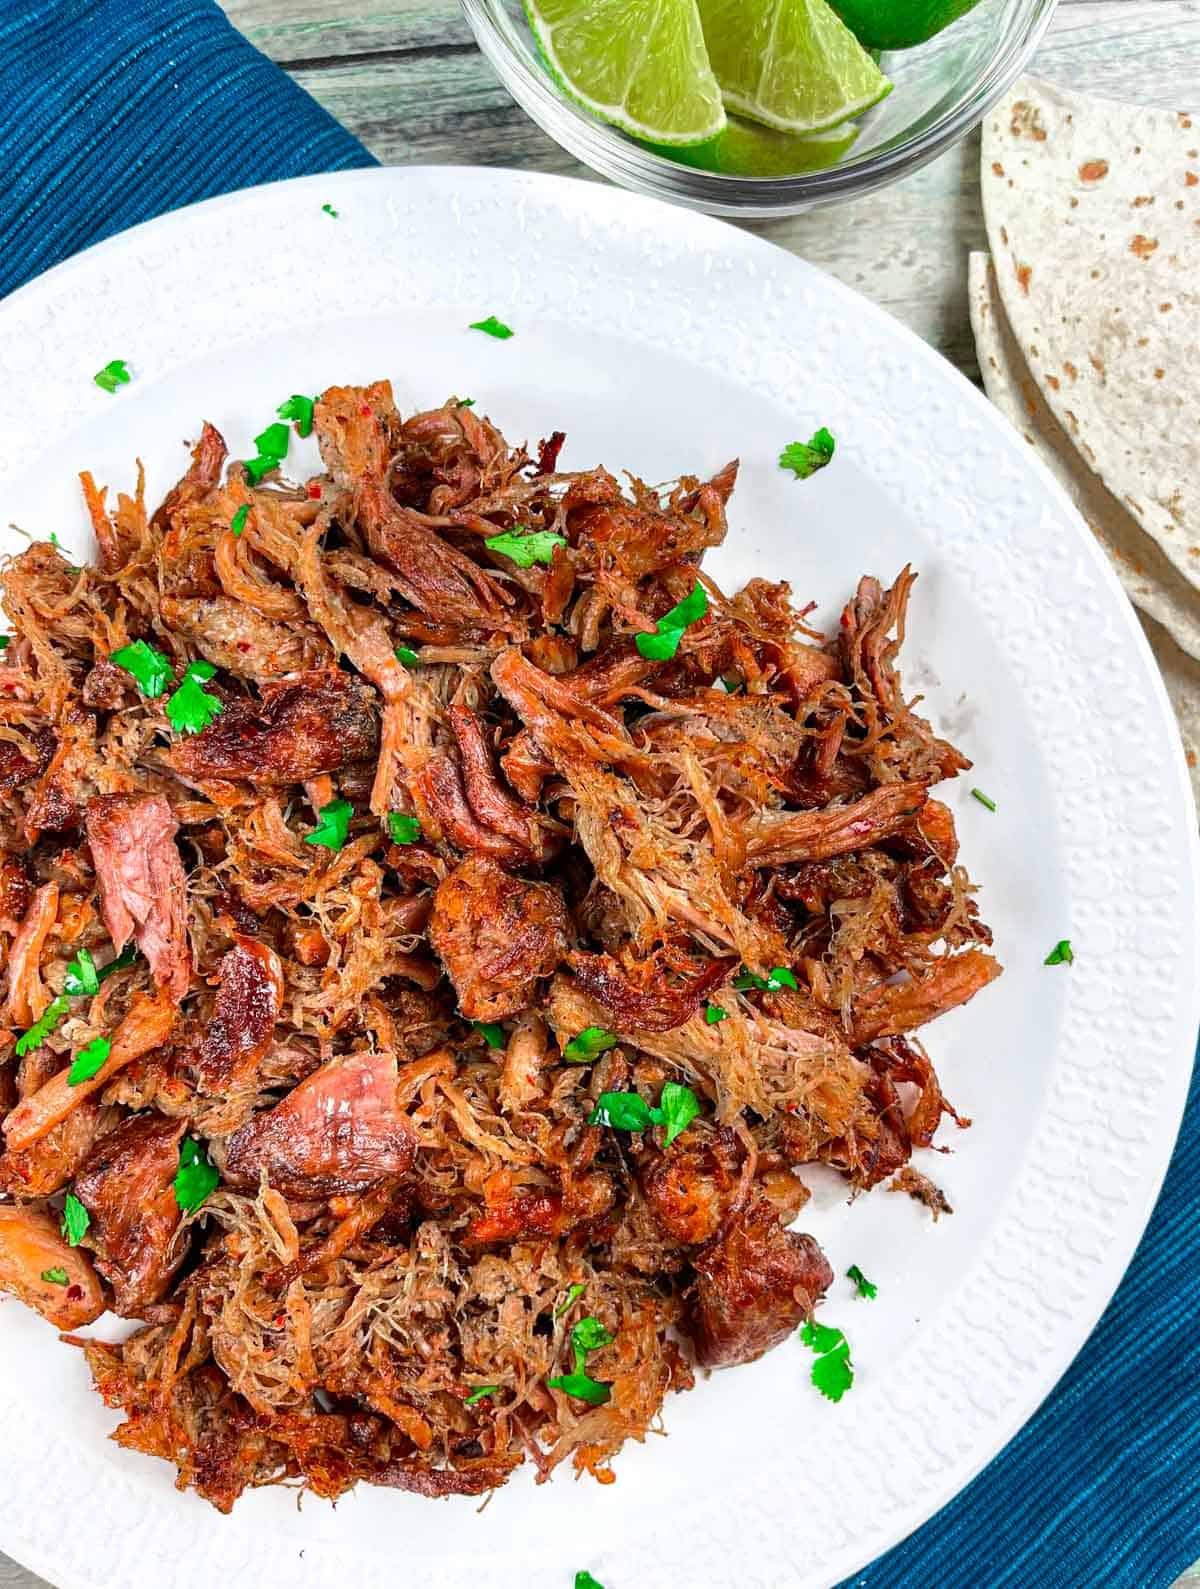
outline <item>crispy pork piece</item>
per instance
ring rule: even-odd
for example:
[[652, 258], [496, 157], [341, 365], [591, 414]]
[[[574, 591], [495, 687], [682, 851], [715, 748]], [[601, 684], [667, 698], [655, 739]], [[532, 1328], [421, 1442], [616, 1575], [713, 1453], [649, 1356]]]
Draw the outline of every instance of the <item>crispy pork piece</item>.
[[94, 1321], [106, 1309], [102, 1290], [87, 1254], [68, 1245], [55, 1222], [47, 1213], [28, 1207], [0, 1203], [0, 1290], [11, 1292], [60, 1330], [72, 1330]]
[[186, 880], [175, 839], [179, 824], [162, 796], [106, 795], [89, 800], [86, 817], [87, 836], [100, 886], [103, 917], [116, 950], [120, 952], [133, 936], [148, 962], [157, 985], [178, 1003], [187, 993], [191, 976], [191, 952], [187, 930]]
[[462, 862], [438, 887], [429, 926], [429, 936], [454, 985], [461, 1013], [470, 1019], [493, 1021], [532, 1004], [536, 981], [553, 973], [567, 951], [568, 919], [562, 895], [556, 886], [515, 878], [489, 857], [473, 856]]
[[223, 956], [218, 972], [218, 987], [213, 1014], [201, 1037], [196, 1054], [196, 1073], [206, 1092], [224, 1092], [252, 1073], [269, 1047], [282, 1007], [285, 988], [283, 965], [277, 953], [268, 946], [238, 934], [234, 947]]
[[1001, 974], [1002, 967], [992, 956], [980, 950], [969, 950], [937, 960], [927, 975], [901, 983], [883, 983], [863, 994], [855, 1001], [852, 1038], [855, 1047], [881, 1037], [910, 1032], [948, 1011], [969, 1001], [984, 987]]

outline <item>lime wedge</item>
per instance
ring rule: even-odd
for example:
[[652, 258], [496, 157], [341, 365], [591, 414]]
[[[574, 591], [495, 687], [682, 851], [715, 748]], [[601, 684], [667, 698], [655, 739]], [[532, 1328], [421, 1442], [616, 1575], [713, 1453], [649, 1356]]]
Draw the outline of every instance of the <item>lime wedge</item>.
[[845, 124], [829, 132], [807, 136], [787, 134], [732, 116], [725, 130], [709, 142], [683, 149], [651, 144], [653, 151], [697, 169], [744, 177], [781, 177], [824, 169], [836, 163], [853, 145], [859, 130], [854, 124]]
[[699, 0], [704, 36], [713, 70], [728, 109], [785, 132], [810, 133], [834, 127], [878, 103], [893, 86], [825, 0]]
[[925, 42], [975, 6], [979, 0], [830, 0], [832, 7], [865, 47], [889, 50], [908, 48]]
[[536, 41], [552, 73], [572, 98], [596, 115], [640, 139], [674, 147], [686, 146], [712, 139], [727, 124], [721, 94], [710, 67], [695, 0], [523, 0]]

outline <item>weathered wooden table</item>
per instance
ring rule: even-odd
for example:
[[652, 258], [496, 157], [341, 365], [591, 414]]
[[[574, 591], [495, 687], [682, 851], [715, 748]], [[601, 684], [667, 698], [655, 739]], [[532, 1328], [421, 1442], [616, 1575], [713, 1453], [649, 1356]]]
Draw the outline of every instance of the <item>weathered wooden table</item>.
[[[516, 107], [477, 50], [455, 0], [287, 0], [222, 0], [232, 21], [262, 50], [284, 67], [385, 163], [480, 164], [589, 175]], [[812, 215], [750, 225], [754, 230], [832, 273], [880, 303], [971, 376], [978, 374], [968, 318], [966, 254], [986, 245], [978, 185], [978, 134], [922, 170], [876, 195]], [[1071, 88], [1178, 109], [1200, 105], [1200, 0], [1063, 0], [1033, 69]], [[43, 1582], [0, 1555], [0, 1589], [45, 1589]], [[1199, 1563], [1181, 1579], [1175, 1589], [1200, 1589]], [[1096, 1586], [1103, 1584], [1102, 1564], [1097, 1563]]]

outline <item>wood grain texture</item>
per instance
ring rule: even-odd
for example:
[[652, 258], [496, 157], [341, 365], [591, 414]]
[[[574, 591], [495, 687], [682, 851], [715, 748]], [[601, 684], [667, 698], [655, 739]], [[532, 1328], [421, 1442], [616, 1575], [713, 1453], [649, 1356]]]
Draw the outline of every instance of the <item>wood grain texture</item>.
[[[500, 165], [586, 176], [587, 172], [537, 128], [511, 100], [476, 49], [455, 0], [395, 0], [380, 9], [368, 9], [367, 0], [225, 0], [228, 16], [258, 47], [286, 68], [384, 162]], [[751, 224], [751, 229], [820, 266], [885, 306], [972, 377], [978, 375], [967, 312], [966, 254], [986, 245], [978, 188], [978, 134], [916, 174], [874, 196], [813, 215]], [[1200, 0], [1063, 0], [1033, 69], [1070, 88], [1169, 107], [1200, 107]], [[51, 1589], [43, 1581], [0, 1555], [0, 1589]], [[1200, 1563], [1180, 1578], [1174, 1589], [1200, 1589]]]

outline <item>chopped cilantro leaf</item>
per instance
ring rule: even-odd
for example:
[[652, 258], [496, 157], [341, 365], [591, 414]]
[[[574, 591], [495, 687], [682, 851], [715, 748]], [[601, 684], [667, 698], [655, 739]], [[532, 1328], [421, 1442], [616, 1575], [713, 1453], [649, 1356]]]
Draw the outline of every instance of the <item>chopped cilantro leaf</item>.
[[635, 637], [635, 645], [640, 654], [648, 660], [668, 660], [674, 657], [685, 629], [705, 616], [709, 608], [707, 593], [698, 582], [692, 592], [658, 620], [655, 631], [650, 633], [639, 632]]
[[283, 422], [274, 422], [264, 429], [254, 440], [254, 444], [260, 456], [274, 458], [281, 460], [287, 455], [290, 439], [289, 427]]
[[669, 1080], [663, 1087], [658, 1110], [654, 1112], [658, 1122], [665, 1126], [664, 1147], [668, 1147], [701, 1112], [701, 1105], [694, 1092], [688, 1086]]
[[305, 843], [326, 848], [335, 851], [340, 851], [347, 841], [349, 825], [353, 812], [353, 806], [348, 800], [337, 798], [319, 809], [317, 825], [313, 832], [303, 837]]
[[551, 531], [520, 532], [516, 530], [487, 538], [484, 543], [489, 550], [509, 558], [520, 568], [527, 569], [536, 564], [548, 565], [552, 562], [555, 549], [566, 544], [565, 538]]
[[479, 322], [470, 323], [469, 328], [481, 331], [492, 337], [502, 340], [510, 338], [514, 335], [512, 329], [492, 315], [490, 315]]
[[471, 398], [459, 398], [454, 400], [458, 408], [468, 408], [473, 407], [475, 403], [475, 399]]
[[571, 1333], [572, 1345], [576, 1351], [585, 1354], [611, 1343], [614, 1337], [596, 1316], [587, 1316], [576, 1323]]
[[321, 207], [322, 211], [333, 218], [338, 218], [339, 212], [329, 203], [324, 203]]
[[10, 643], [11, 637], [7, 635], [0, 635], [0, 651], [6, 650]]
[[44, 1283], [61, 1286], [67, 1286], [69, 1277], [66, 1270], [61, 1267], [54, 1267], [42, 1271], [40, 1277]]
[[827, 428], [821, 426], [807, 443], [794, 442], [785, 447], [779, 457], [780, 467], [792, 470], [799, 479], [806, 479], [829, 463], [834, 454], [836, 445], [834, 438]]
[[499, 1392], [501, 1388], [499, 1385], [488, 1385], [475, 1388], [466, 1398], [464, 1405], [470, 1406]]
[[847, 1277], [856, 1286], [859, 1297], [870, 1299], [876, 1299], [878, 1291], [878, 1286], [866, 1278], [859, 1265], [851, 1265], [847, 1272]]
[[1054, 947], [1044, 961], [1044, 965], [1073, 964], [1074, 956], [1071, 941], [1063, 939], [1059, 941]]
[[568, 1042], [562, 1051], [563, 1058], [570, 1063], [590, 1063], [606, 1051], [614, 1047], [618, 1041], [617, 1035], [601, 1027], [593, 1026], [584, 1029]]
[[74, 1087], [92, 1078], [102, 1069], [111, 1052], [111, 1044], [108, 1038], [99, 1036], [79, 1050], [73, 1061], [68, 1074], [68, 1085]]
[[42, 1045], [69, 1010], [69, 1000], [65, 995], [59, 995], [52, 1000], [43, 1013], [33, 1025], [16, 1040], [16, 1054], [20, 1057]]
[[399, 661], [409, 668], [421, 666], [421, 660], [416, 651], [406, 645], [396, 646], [395, 655]]
[[798, 990], [798, 984], [792, 971], [788, 967], [779, 966], [771, 969], [768, 976], [766, 984], [768, 990], [776, 990], [781, 987]]
[[972, 788], [970, 792], [974, 798], [992, 812], [996, 812], [997, 806], [995, 802], [987, 795], [982, 791], [977, 788]]
[[784, 986], [797, 991], [798, 985], [794, 974], [789, 968], [780, 966], [771, 969], [767, 977], [762, 977], [744, 969], [733, 980], [732, 986], [739, 991], [757, 990], [762, 991], [775, 991]]
[[111, 653], [109, 660], [132, 676], [137, 683], [141, 694], [151, 700], [162, 695], [173, 677], [173, 668], [168, 658], [144, 640], [140, 639]]
[[567, 1312], [586, 1290], [586, 1282], [574, 1282], [568, 1287], [563, 1300], [553, 1313], [553, 1317], [557, 1319]]
[[249, 513], [249, 504], [242, 504], [233, 515], [230, 522], [230, 530], [235, 538], [240, 538], [245, 527]]
[[280, 419], [294, 421], [298, 435], [302, 438], [307, 438], [312, 432], [315, 403], [316, 399], [304, 395], [294, 394], [278, 406], [277, 413]]
[[575, 1575], [574, 1589], [605, 1589], [587, 1570], [581, 1570]]
[[252, 459], [243, 461], [243, 467], [251, 483], [255, 485], [260, 484], [265, 475], [278, 468], [281, 461], [278, 457], [267, 455], [259, 455]]
[[85, 947], [81, 947], [73, 959], [69, 962], [64, 981], [64, 991], [71, 996], [84, 996], [93, 995], [99, 991], [100, 979], [91, 954]]
[[480, 1021], [471, 1021], [472, 1027], [483, 1036], [488, 1046], [493, 1049], [503, 1049], [506, 1045], [505, 1035], [502, 1028], [499, 1024]]
[[192, 1136], [185, 1136], [180, 1146], [179, 1161], [174, 1183], [175, 1198], [179, 1208], [189, 1212], [195, 1211], [202, 1205], [219, 1183], [219, 1172], [208, 1158], [206, 1150]]
[[128, 383], [131, 378], [124, 359], [114, 359], [101, 369], [93, 378], [96, 385], [111, 395], [116, 393], [118, 385]]
[[854, 1373], [849, 1353], [849, 1345], [842, 1330], [809, 1321], [801, 1327], [800, 1336], [802, 1343], [812, 1348], [817, 1355], [811, 1371], [812, 1384], [829, 1400], [837, 1402], [852, 1385]]
[[86, 1208], [73, 1193], [68, 1193], [65, 1199], [61, 1223], [61, 1232], [71, 1247], [77, 1247], [91, 1224], [90, 1216]]
[[220, 699], [202, 688], [202, 683], [212, 679], [216, 670], [212, 663], [204, 660], [197, 660], [188, 664], [178, 687], [166, 702], [165, 710], [172, 727], [179, 733], [196, 734], [208, 726], [223, 709]]
[[588, 1120], [590, 1125], [606, 1125], [618, 1130], [645, 1131], [654, 1123], [650, 1107], [636, 1092], [602, 1092]]
[[417, 842], [421, 837], [421, 827], [419, 819], [414, 816], [391, 811], [388, 815], [388, 829], [392, 841], [398, 845], [407, 845]]
[[705, 1006], [705, 1023], [711, 1025], [718, 1024], [726, 1019], [729, 1013], [721, 1007], [710, 1003]]
[[577, 1397], [595, 1406], [601, 1406], [611, 1398], [611, 1386], [593, 1380], [587, 1373], [575, 1372], [546, 1380], [549, 1388], [560, 1390], [569, 1395]]

